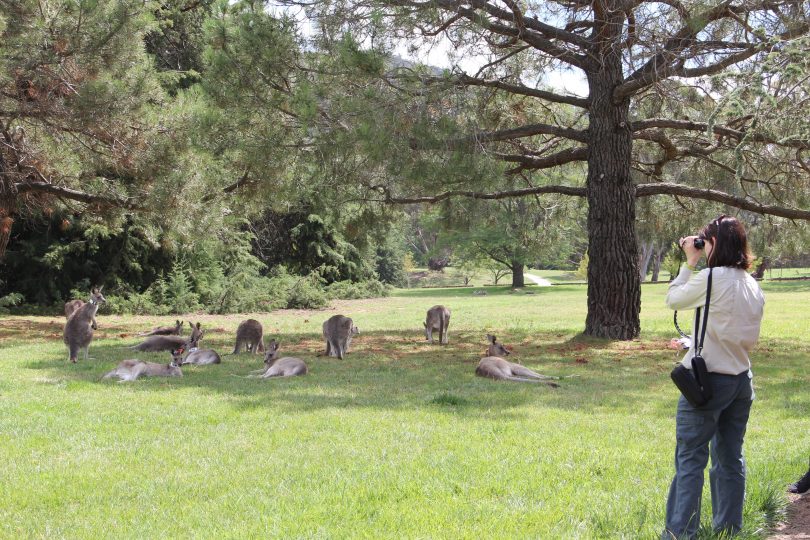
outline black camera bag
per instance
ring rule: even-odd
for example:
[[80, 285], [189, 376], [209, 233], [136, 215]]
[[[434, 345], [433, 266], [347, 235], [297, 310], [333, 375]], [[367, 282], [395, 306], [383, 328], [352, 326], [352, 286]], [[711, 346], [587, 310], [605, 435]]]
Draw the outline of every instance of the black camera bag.
[[687, 369], [682, 363], [673, 369], [670, 375], [674, 383], [692, 406], [699, 407], [704, 405], [713, 397], [713, 390], [708, 376], [708, 372], [705, 361], [702, 356], [702, 351], [708, 318], [712, 278], [712, 269], [710, 269], [707, 287], [707, 296], [703, 314], [702, 329], [700, 322], [700, 308], [698, 308], [695, 320], [694, 336], [700, 335], [699, 339], [695, 342], [694, 355], [691, 361], [692, 369]]

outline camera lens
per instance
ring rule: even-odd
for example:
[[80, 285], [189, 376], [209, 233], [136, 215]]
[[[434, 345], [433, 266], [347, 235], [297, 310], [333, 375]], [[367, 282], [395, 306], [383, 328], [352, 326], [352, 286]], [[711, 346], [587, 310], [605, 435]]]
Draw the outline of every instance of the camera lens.
[[694, 247], [699, 250], [703, 249], [705, 245], [705, 240], [702, 238], [698, 238], [694, 239]]

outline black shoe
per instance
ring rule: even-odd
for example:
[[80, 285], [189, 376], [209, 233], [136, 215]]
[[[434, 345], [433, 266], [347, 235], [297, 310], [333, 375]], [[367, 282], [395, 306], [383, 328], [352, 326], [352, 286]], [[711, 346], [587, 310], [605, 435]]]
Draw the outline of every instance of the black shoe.
[[788, 491], [791, 493], [803, 493], [807, 492], [810, 488], [810, 468], [799, 481], [788, 486]]

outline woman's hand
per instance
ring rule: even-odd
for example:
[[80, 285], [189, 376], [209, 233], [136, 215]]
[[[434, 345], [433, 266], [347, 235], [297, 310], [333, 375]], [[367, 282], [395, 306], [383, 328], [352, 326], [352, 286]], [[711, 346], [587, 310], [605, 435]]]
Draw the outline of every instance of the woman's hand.
[[694, 236], [681, 237], [678, 242], [681, 248], [684, 252], [686, 256], [686, 260], [687, 264], [694, 267], [703, 255], [703, 250], [695, 249], [694, 242], [699, 236]]

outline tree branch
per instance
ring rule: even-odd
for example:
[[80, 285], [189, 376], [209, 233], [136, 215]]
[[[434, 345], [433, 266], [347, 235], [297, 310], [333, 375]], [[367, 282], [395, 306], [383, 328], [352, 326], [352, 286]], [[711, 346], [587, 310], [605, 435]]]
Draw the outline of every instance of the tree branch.
[[760, 214], [777, 216], [792, 219], [806, 220], [810, 221], [810, 211], [763, 204], [744, 198], [732, 195], [716, 190], [692, 187], [674, 183], [654, 183], [652, 184], [644, 184], [636, 186], [636, 197], [644, 197], [658, 195], [684, 196], [690, 198], [716, 202]]
[[64, 187], [57, 186], [53, 184], [43, 181], [35, 181], [31, 182], [14, 183], [15, 190], [19, 193], [33, 192], [46, 193], [65, 199], [73, 200], [90, 204], [101, 204], [107, 206], [123, 208], [134, 210], [145, 210], [146, 208], [139, 205], [128, 199], [121, 199], [92, 194]]
[[[761, 133], [749, 133], [745, 131], [733, 129], [722, 125], [712, 125], [711, 130], [714, 134], [728, 137], [740, 141], [745, 137], [750, 141], [792, 148], [810, 149], [810, 140], [791, 138], [778, 139], [772, 136]], [[709, 124], [690, 121], [659, 118], [655, 118], [633, 122], [631, 126], [631, 131], [636, 132], [653, 128], [660, 128], [702, 132], [706, 133], [709, 129]]]
[[[660, 195], [684, 196], [689, 198], [717, 202], [741, 209], [761, 214], [810, 221], [810, 211], [806, 210], [763, 204], [741, 197], [715, 190], [662, 182], [636, 185], [635, 197], [644, 197]], [[462, 190], [451, 190], [432, 196], [394, 197], [387, 187], [378, 185], [367, 185], [367, 187], [385, 196], [380, 202], [391, 204], [432, 204], [456, 197], [491, 200], [520, 197], [538, 194], [558, 194], [570, 196], [586, 197], [587, 189], [582, 187], [555, 185], [535, 187], [486, 193]]]
[[545, 124], [532, 124], [516, 128], [497, 131], [481, 132], [476, 133], [470, 136], [454, 140], [448, 142], [449, 148], [456, 148], [474, 144], [479, 144], [491, 142], [511, 140], [539, 135], [550, 135], [580, 142], [587, 143], [587, 136], [586, 132], [580, 130]]

